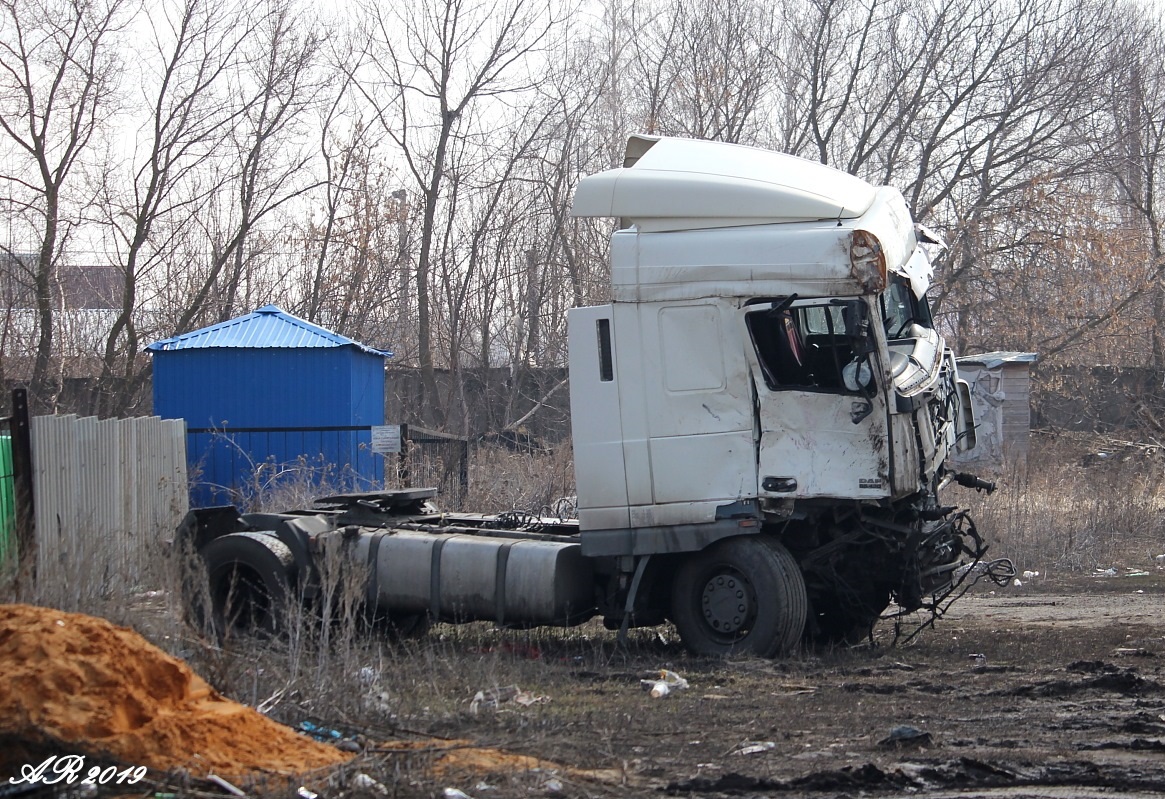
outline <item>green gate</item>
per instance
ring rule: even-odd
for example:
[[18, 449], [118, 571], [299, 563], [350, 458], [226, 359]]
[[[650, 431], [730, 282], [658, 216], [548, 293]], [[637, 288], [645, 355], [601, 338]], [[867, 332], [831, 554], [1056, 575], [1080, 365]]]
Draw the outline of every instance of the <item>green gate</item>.
[[0, 569], [8, 564], [10, 558], [14, 553], [15, 540], [14, 535], [16, 515], [15, 508], [15, 475], [13, 467], [11, 434], [1, 434], [0, 439]]

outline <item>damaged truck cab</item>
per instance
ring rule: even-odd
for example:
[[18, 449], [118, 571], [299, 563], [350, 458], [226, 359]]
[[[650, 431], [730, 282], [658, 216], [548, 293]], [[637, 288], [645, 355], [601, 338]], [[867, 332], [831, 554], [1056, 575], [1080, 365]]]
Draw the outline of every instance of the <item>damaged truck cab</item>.
[[[665, 556], [657, 571], [672, 575], [670, 613], [686, 640], [700, 640], [703, 650], [733, 646], [765, 602], [747, 563], [767, 548], [796, 563], [808, 593], [808, 626], [814, 636], [839, 636], [869, 625], [893, 598], [910, 610], [947, 585], [963, 554], [976, 555], [980, 544], [966, 541], [961, 517], [936, 499], [950, 452], [975, 444], [968, 389], [958, 378], [953, 354], [933, 326], [926, 298], [939, 239], [913, 224], [900, 192], [890, 187], [876, 188], [846, 173], [786, 155], [709, 142], [636, 137], [629, 144], [625, 167], [583, 179], [576, 192], [573, 214], [621, 218], [611, 243], [612, 304], [570, 310], [571, 396], [582, 554], [589, 556]], [[740, 602], [725, 602], [720, 580], [732, 581]], [[744, 536], [732, 546], [709, 547]]]
[[939, 239], [913, 223], [901, 194], [816, 163], [781, 154], [723, 143], [638, 136], [629, 141], [624, 167], [583, 178], [575, 193], [573, 215], [621, 219], [611, 239], [611, 303], [569, 311], [570, 388], [578, 521], [436, 512], [421, 491], [327, 497], [313, 510], [276, 514], [193, 511], [182, 528], [207, 563], [214, 616], [258, 621], [291, 596], [317, 597], [322, 553], [344, 550], [362, 581], [369, 616], [409, 629], [426, 619], [457, 621], [485, 619], [508, 625], [575, 624], [599, 614], [611, 629], [674, 622], [686, 646], [701, 655], [745, 651], [767, 656], [788, 652], [804, 638], [841, 639], [867, 630], [893, 600], [905, 612], [938, 605], [950, 592], [960, 565], [986, 551], [967, 514], [939, 502], [939, 490], [950, 479], [981, 489], [990, 484], [946, 470], [951, 452], [975, 445], [968, 389], [930, 315], [926, 296]]

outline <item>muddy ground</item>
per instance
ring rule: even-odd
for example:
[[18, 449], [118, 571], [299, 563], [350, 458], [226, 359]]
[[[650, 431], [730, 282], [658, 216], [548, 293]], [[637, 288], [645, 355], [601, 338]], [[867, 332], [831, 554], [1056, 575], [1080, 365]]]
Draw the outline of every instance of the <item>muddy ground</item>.
[[[876, 628], [876, 645], [805, 652], [784, 660], [694, 658], [686, 654], [669, 628], [634, 632], [627, 653], [596, 623], [562, 633], [436, 627], [422, 640], [378, 653], [376, 661], [351, 660], [326, 672], [339, 685], [331, 697], [260, 682], [274, 670], [249, 652], [218, 672], [194, 656], [191, 664], [235, 699], [254, 705], [268, 696], [271, 716], [294, 727], [305, 719], [365, 748], [341, 770], [295, 778], [325, 799], [353, 797], [443, 797], [455, 789], [475, 799], [519, 797], [724, 796], [855, 797], [1145, 797], [1165, 795], [1165, 570], [1146, 574], [1041, 578], [1017, 587], [979, 586], [909, 645], [889, 646], [894, 629], [886, 622]], [[205, 782], [156, 775], [134, 795], [219, 796], [224, 792]], [[654, 699], [639, 684], [663, 667], [681, 674], [690, 686]], [[488, 691], [518, 685], [523, 694], [491, 707]], [[252, 796], [293, 796], [285, 786], [247, 789]]]
[[[1161, 796], [1165, 788], [1165, 572], [1142, 576], [1078, 577], [1031, 580], [1021, 588], [984, 587], [961, 599], [944, 619], [909, 646], [886, 647], [892, 631], [886, 624], [878, 628], [879, 647], [807, 653], [785, 661], [692, 659], [667, 640], [640, 639], [627, 659], [612, 656], [607, 666], [593, 664], [591, 654], [544, 642], [534, 655], [519, 645], [504, 645], [506, 658], [538, 660], [538, 671], [514, 668], [548, 702], [523, 708], [511, 703], [473, 714], [464, 708], [431, 721], [425, 731], [547, 759], [579, 771], [558, 773], [563, 795], [802, 796], [1005, 796], [1012, 797]], [[530, 775], [495, 773], [446, 770], [413, 783], [423, 793], [453, 786], [475, 797], [545, 794], [548, 768]], [[662, 699], [653, 699], [637, 685], [651, 668], [674, 668], [691, 686]], [[491, 678], [508, 679], [506, 666], [490, 662]], [[895, 727], [910, 727], [914, 738], [892, 740]]]

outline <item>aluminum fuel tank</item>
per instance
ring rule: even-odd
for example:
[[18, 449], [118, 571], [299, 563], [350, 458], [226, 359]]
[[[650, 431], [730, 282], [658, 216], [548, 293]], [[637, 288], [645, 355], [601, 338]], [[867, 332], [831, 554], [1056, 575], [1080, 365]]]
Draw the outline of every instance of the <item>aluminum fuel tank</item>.
[[380, 610], [401, 613], [428, 613], [432, 618], [450, 621], [491, 620], [503, 624], [567, 625], [582, 622], [594, 614], [595, 598], [594, 578], [591, 562], [583, 557], [578, 543], [460, 534], [447, 534], [389, 530], [362, 535], [359, 548], [371, 566], [369, 592]]

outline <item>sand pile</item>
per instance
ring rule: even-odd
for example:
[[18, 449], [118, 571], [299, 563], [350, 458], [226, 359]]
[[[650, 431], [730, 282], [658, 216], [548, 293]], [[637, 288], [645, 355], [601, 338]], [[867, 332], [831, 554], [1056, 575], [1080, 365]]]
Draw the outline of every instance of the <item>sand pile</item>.
[[518, 754], [476, 744], [472, 741], [460, 739], [429, 739], [421, 741], [391, 741], [374, 744], [372, 750], [381, 753], [423, 753], [432, 758], [431, 768], [434, 775], [441, 778], [468, 780], [486, 775], [519, 776], [525, 773], [536, 772], [550, 776], [561, 776], [576, 780], [586, 780], [630, 786], [635, 781], [622, 769], [581, 769], [532, 756]]
[[0, 605], [0, 737], [33, 742], [58, 742], [77, 754], [108, 755], [128, 765], [141, 765], [160, 770], [184, 768], [197, 777], [209, 773], [238, 777], [260, 773], [294, 774], [347, 761], [351, 755], [309, 739], [249, 708], [222, 697], [180, 660], [167, 655], [132, 630], [89, 616], [24, 605]]

